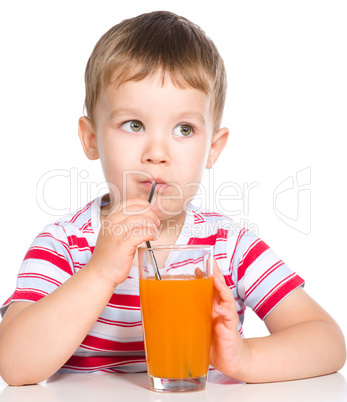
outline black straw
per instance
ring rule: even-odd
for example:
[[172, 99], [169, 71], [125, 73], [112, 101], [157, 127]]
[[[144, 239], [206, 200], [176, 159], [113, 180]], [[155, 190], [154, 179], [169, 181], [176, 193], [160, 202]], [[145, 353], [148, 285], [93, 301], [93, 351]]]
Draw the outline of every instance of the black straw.
[[[157, 262], [152, 249], [151, 250], [151, 245], [150, 241], [146, 241], [146, 247], [150, 249], [149, 251], [151, 255], [153, 264], [155, 269], [155, 273], [156, 279], [161, 280], [161, 276], [158, 267]], [[150, 193], [148, 198], [148, 202], [151, 203], [154, 193], [157, 184], [156, 180], [155, 182], [153, 182]]]

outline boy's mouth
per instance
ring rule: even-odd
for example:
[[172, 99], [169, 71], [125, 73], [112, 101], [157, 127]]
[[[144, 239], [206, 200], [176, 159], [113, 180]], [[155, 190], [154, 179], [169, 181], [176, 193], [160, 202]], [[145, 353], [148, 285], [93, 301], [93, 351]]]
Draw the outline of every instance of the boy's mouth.
[[148, 189], [150, 190], [152, 187], [152, 185], [156, 180], [157, 184], [155, 191], [160, 193], [166, 188], [169, 186], [167, 182], [160, 178], [154, 178], [153, 180], [149, 180], [149, 179], [142, 182], [142, 186], [143, 184], [147, 190]]

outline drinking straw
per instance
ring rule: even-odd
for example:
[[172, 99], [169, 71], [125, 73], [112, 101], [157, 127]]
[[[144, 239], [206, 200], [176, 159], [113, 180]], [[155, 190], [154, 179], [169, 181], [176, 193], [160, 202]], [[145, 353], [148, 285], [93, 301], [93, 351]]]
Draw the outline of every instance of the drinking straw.
[[[152, 261], [155, 269], [155, 273], [156, 279], [161, 280], [161, 276], [158, 267], [157, 262], [152, 249], [151, 250], [151, 245], [150, 241], [146, 241], [146, 247], [150, 249], [149, 251], [151, 255]], [[148, 202], [151, 203], [154, 193], [157, 183], [155, 180], [152, 185], [150, 193], [148, 198]]]

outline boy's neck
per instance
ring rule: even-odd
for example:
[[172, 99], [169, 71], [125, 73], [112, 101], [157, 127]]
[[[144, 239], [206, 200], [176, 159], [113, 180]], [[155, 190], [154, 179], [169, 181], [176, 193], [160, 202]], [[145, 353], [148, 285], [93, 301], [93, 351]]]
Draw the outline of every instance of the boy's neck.
[[182, 231], [185, 221], [186, 215], [186, 211], [184, 210], [179, 214], [165, 220], [161, 221], [159, 230], [160, 232], [159, 238], [156, 240], [151, 242], [152, 245], [156, 245], [163, 244], [169, 245], [175, 244], [178, 238]]

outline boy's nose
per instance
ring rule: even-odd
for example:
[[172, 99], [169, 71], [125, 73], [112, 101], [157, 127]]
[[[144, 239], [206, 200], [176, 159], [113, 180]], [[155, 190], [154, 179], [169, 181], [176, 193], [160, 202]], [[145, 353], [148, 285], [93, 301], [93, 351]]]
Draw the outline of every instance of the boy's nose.
[[154, 139], [149, 140], [146, 145], [142, 157], [142, 163], [165, 164], [169, 164], [169, 154], [168, 143], [167, 139], [156, 139], [152, 138]]

